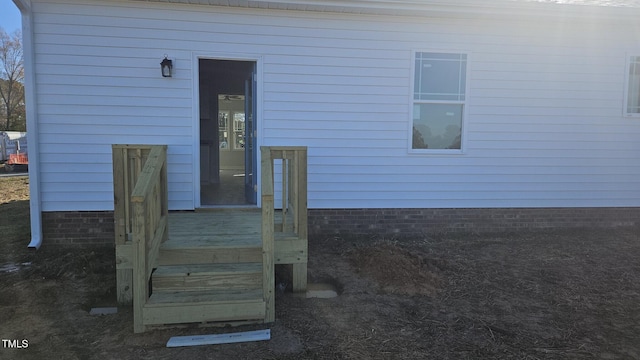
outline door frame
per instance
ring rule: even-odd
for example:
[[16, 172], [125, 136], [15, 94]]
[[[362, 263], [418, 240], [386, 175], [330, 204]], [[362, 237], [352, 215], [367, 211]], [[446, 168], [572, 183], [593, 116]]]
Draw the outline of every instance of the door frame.
[[[193, 199], [194, 209], [201, 208], [201, 192], [200, 175], [201, 171], [200, 164], [200, 92], [199, 81], [200, 75], [199, 60], [203, 59], [209, 60], [252, 61], [256, 63], [256, 87], [254, 117], [255, 115], [254, 125], [257, 132], [255, 147], [257, 164], [256, 173], [257, 190], [256, 195], [256, 207], [261, 208], [261, 177], [260, 156], [259, 149], [262, 144], [263, 122], [263, 56], [256, 54], [200, 53], [194, 52], [192, 55], [192, 85], [193, 93], [192, 98], [193, 102], [192, 109], [192, 126], [193, 130], [192, 137]], [[213, 207], [238, 207], [238, 205], [221, 205]], [[253, 205], [244, 205], [241, 207], [253, 207]]]

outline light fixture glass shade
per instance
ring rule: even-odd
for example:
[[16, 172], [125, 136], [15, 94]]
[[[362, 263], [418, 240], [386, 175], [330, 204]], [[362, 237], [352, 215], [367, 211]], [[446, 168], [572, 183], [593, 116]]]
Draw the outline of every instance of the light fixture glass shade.
[[165, 55], [165, 57], [160, 64], [161, 66], [161, 70], [163, 78], [164, 77], [172, 77], [172, 69], [173, 65], [172, 64], [172, 60], [169, 60]]

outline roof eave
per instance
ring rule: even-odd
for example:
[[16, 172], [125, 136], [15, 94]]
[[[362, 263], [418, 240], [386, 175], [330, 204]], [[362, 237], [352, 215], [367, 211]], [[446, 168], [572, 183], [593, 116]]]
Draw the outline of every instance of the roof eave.
[[456, 0], [445, 1], [441, 0], [428, 1], [422, 0], [130, 0], [133, 1], [192, 4], [234, 7], [324, 12], [379, 15], [416, 16], [454, 16], [458, 17], [481, 16], [543, 16], [547, 18], [559, 17], [566, 18], [591, 18], [606, 19], [637, 18], [640, 14], [640, 8], [597, 6], [559, 4], [531, 2], [520, 2], [509, 0], [488, 0], [484, 1]]

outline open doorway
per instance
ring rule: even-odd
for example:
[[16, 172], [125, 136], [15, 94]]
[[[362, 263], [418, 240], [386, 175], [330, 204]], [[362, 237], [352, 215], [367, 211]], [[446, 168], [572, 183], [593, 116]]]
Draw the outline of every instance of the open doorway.
[[255, 119], [256, 61], [243, 61], [199, 59], [200, 112], [200, 201], [202, 206], [247, 205], [256, 204], [256, 179], [254, 175], [257, 159], [255, 140]]

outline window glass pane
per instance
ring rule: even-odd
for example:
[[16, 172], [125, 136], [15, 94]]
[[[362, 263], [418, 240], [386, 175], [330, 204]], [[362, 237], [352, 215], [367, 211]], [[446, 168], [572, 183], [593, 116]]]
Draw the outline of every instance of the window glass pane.
[[228, 150], [230, 146], [229, 145], [229, 130], [228, 126], [229, 118], [229, 113], [225, 112], [219, 112], [218, 118], [219, 138], [219, 145], [220, 149]]
[[245, 144], [244, 140], [245, 124], [245, 113], [234, 113], [233, 116], [234, 141], [234, 149], [238, 150], [239, 149], [243, 149]]
[[412, 149], [461, 149], [461, 137], [463, 105], [459, 104], [414, 104], [413, 127], [413, 132]]
[[628, 104], [627, 113], [640, 114], [640, 57], [631, 57], [629, 72]]
[[437, 100], [460, 101], [465, 100], [466, 75], [466, 55], [461, 54], [416, 53], [416, 59], [414, 81], [414, 100]]

